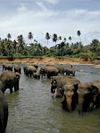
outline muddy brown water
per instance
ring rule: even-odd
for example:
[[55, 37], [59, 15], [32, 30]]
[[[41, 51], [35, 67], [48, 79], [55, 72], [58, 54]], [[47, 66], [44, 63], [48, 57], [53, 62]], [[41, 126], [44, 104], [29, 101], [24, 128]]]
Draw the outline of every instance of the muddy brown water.
[[[5, 94], [9, 107], [9, 115], [7, 129], [6, 128], [6, 133], [100, 133], [100, 109], [95, 110], [91, 112], [86, 113], [82, 116], [78, 114], [78, 107], [71, 113], [69, 113], [65, 111], [61, 108], [61, 98], [55, 98], [55, 94], [53, 95], [51, 94], [50, 89], [51, 85], [50, 83], [50, 79], [47, 79], [47, 77], [36, 79], [25, 76], [23, 72], [23, 67], [21, 64], [22, 70], [22, 72], [20, 80], [20, 90], [11, 94], [10, 94], [8, 88]], [[96, 74], [100, 72], [100, 68], [95, 68], [92, 66], [73, 66], [75, 69], [80, 70], [85, 70], [86, 72], [81, 73], [83, 72], [76, 71], [76, 76], [74, 77], [78, 79], [82, 82], [85, 82], [92, 81], [97, 79], [100, 80], [100, 75]], [[2, 64], [1, 66], [0, 73], [2, 72]], [[90, 71], [95, 72], [95, 74], [91, 73], [92, 72]]]

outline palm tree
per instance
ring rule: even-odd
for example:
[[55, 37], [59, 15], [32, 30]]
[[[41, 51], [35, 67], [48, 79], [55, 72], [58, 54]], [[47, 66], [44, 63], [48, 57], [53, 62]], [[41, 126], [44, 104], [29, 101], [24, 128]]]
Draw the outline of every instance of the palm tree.
[[64, 42], [66, 42], [66, 38], [64, 38]]
[[70, 35], [68, 39], [70, 40], [71, 43], [72, 37]]
[[32, 32], [29, 32], [28, 35], [28, 39], [32, 40], [31, 41], [32, 44], [33, 35]]
[[77, 34], [80, 38], [80, 43], [81, 45], [81, 37], [80, 37], [81, 33], [79, 29], [77, 32]]
[[7, 35], [8, 41], [11, 37], [11, 34], [9, 32]]
[[[60, 44], [60, 57], [61, 55], [61, 42]], [[59, 40], [62, 40], [62, 38], [63, 37], [59, 36]]]
[[23, 47], [24, 43], [24, 40], [23, 35], [21, 35], [17, 37], [18, 43], [19, 43], [19, 47], [20, 49], [24, 49], [24, 45]]
[[48, 32], [47, 32], [45, 37], [47, 41], [47, 48], [48, 46], [48, 41], [50, 38], [50, 36]]
[[53, 42], [55, 42], [56, 50], [56, 56], [57, 54], [57, 50], [56, 41], [58, 40], [57, 35], [58, 34], [53, 34]]

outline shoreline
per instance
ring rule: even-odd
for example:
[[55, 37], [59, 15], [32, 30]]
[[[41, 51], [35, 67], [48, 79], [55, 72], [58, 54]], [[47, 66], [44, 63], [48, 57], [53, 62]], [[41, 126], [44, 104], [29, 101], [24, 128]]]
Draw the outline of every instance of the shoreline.
[[71, 58], [65, 57], [61, 58], [55, 57], [36, 57], [32, 58], [16, 58], [11, 61], [7, 59], [3, 58], [4, 59], [0, 59], [0, 63], [10, 63], [14, 64], [12, 63], [16, 64], [20, 63], [21, 64], [28, 64], [32, 63], [37, 64], [45, 64], [56, 65], [54, 64], [62, 65], [60, 64], [67, 65], [95, 65], [93, 64], [92, 64], [91, 60], [88, 58]]
[[63, 58], [55, 57], [35, 57], [31, 58], [33, 57], [29, 58], [30, 57], [26, 58], [16, 58], [11, 61], [10, 60], [5, 58], [1, 59], [0, 60], [0, 64], [4, 63], [19, 64], [31, 64], [32, 63], [40, 65], [42, 64], [55, 65], [85, 65], [83, 66], [88, 65], [94, 65], [94, 68], [100, 68], [100, 64], [97, 65], [92, 63], [90, 59], [88, 58], [83, 58], [85, 57], [81, 58], [75, 58], [61, 57]]

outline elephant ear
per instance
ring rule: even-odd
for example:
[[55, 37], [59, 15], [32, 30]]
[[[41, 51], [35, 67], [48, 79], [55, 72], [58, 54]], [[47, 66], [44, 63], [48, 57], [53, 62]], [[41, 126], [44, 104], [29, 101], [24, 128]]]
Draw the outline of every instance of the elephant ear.
[[16, 78], [19, 79], [20, 79], [20, 75], [17, 71], [15, 74], [16, 74]]
[[91, 84], [92, 88], [91, 92], [92, 94], [93, 100], [95, 103], [97, 96], [98, 98], [99, 92], [99, 90], [97, 86], [93, 84]]

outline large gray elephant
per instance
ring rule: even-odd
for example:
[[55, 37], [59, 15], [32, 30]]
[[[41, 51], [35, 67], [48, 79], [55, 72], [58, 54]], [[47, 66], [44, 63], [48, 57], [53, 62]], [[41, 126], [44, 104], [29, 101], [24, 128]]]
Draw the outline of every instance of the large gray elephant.
[[79, 113], [83, 114], [81, 113], [86, 112], [92, 110], [93, 110], [94, 107], [98, 107], [99, 106], [100, 108], [100, 81], [99, 80], [95, 80], [91, 82], [81, 83], [78, 85], [78, 92], [77, 90], [78, 94], [78, 99], [79, 109]]
[[21, 67], [18, 65], [14, 65], [14, 72], [17, 72], [21, 74]]
[[64, 67], [60, 65], [56, 65], [58, 66], [55, 66], [59, 71], [60, 74], [64, 75]]
[[75, 84], [70, 83], [66, 84], [62, 87], [64, 91], [62, 101], [62, 108], [68, 110], [70, 112], [72, 112], [75, 108], [78, 102], [78, 98], [77, 89], [79, 87], [75, 86], [79, 84], [78, 83], [76, 84]]
[[3, 66], [3, 70], [8, 70], [13, 71], [13, 67], [12, 64], [8, 64], [4, 63]]
[[51, 80], [51, 93], [55, 93], [55, 89], [57, 88], [57, 92], [56, 97], [62, 97], [64, 92], [63, 87], [65, 85], [68, 83], [72, 83], [70, 84], [74, 85], [75, 90], [77, 90], [77, 87], [80, 82], [79, 80], [72, 77], [58, 76], [53, 76]]
[[58, 75], [59, 70], [56, 68], [52, 66], [42, 66], [40, 69], [39, 73], [43, 76], [46, 74], [47, 74], [47, 78], [51, 78], [49, 77], [54, 76]]
[[72, 68], [65, 68], [64, 71], [66, 74], [67, 75], [73, 74], [71, 75], [75, 76], [75, 70]]
[[25, 69], [25, 73], [28, 77], [29, 74], [30, 77], [34, 75], [32, 74], [38, 71], [37, 70], [34, 66], [28, 66], [23, 69]]
[[1, 84], [2, 84], [0, 80], [0, 132], [1, 133], [5, 133], [6, 127], [7, 127], [8, 115], [8, 105], [5, 97], [2, 91], [1, 92], [2, 85]]
[[2, 72], [0, 76], [0, 80], [2, 84], [2, 89], [1, 89], [3, 92], [4, 93], [7, 88], [10, 88], [10, 92], [13, 92], [12, 87], [13, 89], [13, 86], [15, 91], [19, 90], [19, 84], [20, 74], [16, 72], [16, 73], [11, 71], [5, 70], [7, 71]]

